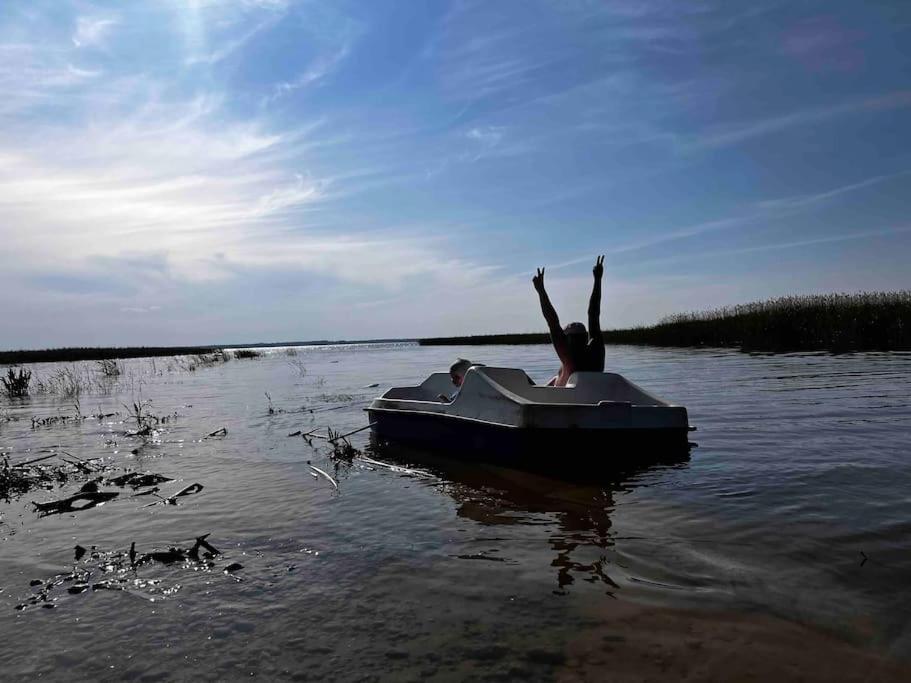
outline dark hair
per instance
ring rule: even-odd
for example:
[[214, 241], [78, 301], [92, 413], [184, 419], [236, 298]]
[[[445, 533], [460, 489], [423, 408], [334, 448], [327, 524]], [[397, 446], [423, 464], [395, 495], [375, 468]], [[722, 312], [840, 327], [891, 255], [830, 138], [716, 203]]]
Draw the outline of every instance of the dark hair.
[[579, 333], [566, 334], [567, 344], [570, 356], [577, 365], [583, 360], [588, 344], [588, 335]]

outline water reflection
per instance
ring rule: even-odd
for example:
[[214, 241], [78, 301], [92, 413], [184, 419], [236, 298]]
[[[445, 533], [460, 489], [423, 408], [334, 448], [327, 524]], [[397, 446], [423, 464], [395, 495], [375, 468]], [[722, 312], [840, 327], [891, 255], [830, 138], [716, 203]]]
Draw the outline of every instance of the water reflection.
[[[456, 515], [487, 527], [539, 527], [538, 531], [525, 539], [533, 543], [541, 538], [540, 527], [551, 527], [551, 532], [543, 534], [551, 549], [551, 566], [556, 570], [554, 594], [562, 594], [579, 579], [602, 586], [609, 596], [620, 587], [609, 575], [609, 552], [614, 543], [611, 531], [611, 514], [614, 508], [613, 492], [632, 488], [636, 475], [656, 467], [685, 466], [689, 459], [689, 452], [666, 453], [662, 458], [649, 457], [637, 468], [628, 466], [615, 474], [584, 482], [578, 477], [556, 477], [484, 463], [467, 462], [401, 445], [372, 440], [369, 449], [372, 458], [404, 468], [417, 468], [438, 478], [437, 489], [456, 501]], [[539, 548], [528, 554], [508, 544], [515, 539], [495, 537], [484, 539], [499, 545], [497, 549], [531, 558], [540, 557]], [[503, 559], [481, 553], [470, 555], [456, 555], [460, 559]]]

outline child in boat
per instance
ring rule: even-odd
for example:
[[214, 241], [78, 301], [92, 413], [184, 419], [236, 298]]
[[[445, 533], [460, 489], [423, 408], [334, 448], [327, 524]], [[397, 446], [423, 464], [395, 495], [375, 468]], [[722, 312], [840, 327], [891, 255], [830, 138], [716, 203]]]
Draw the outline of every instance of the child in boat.
[[593, 269], [594, 283], [588, 309], [588, 331], [581, 322], [574, 322], [562, 328], [557, 314], [545, 290], [544, 283], [544, 268], [539, 268], [533, 279], [533, 285], [538, 293], [542, 312], [548, 325], [553, 345], [561, 362], [560, 372], [548, 382], [548, 386], [564, 387], [570, 376], [577, 371], [590, 371], [603, 372], [605, 363], [605, 351], [603, 337], [600, 327], [601, 284], [603, 273], [603, 255], [597, 258]]
[[466, 359], [459, 358], [456, 362], [451, 365], [449, 373], [452, 383], [456, 388], [450, 395], [440, 394], [439, 399], [445, 402], [450, 402], [455, 399], [459, 392], [466, 373], [472, 367], [478, 366], [482, 364], [472, 362]]

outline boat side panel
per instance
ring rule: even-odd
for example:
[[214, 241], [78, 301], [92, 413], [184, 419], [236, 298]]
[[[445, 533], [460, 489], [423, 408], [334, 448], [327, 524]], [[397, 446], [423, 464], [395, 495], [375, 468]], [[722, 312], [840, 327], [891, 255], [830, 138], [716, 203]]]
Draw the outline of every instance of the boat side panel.
[[520, 429], [435, 415], [388, 412], [368, 409], [374, 433], [379, 438], [421, 446], [430, 450], [447, 452], [461, 459], [493, 462], [519, 468], [544, 469], [582, 464], [593, 469], [608, 469], [624, 461], [639, 459], [660, 460], [677, 456], [688, 449], [688, 429], [540, 429], [530, 428]]

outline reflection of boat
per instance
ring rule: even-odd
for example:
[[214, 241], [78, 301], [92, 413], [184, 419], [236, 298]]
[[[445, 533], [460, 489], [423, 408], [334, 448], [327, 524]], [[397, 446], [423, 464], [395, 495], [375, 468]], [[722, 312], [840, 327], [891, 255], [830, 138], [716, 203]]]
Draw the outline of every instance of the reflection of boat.
[[[612, 468], [620, 464], [623, 453], [661, 453], [687, 451], [689, 426], [686, 408], [669, 404], [614, 373], [579, 372], [571, 376], [566, 388], [538, 386], [520, 369], [475, 366], [468, 371], [458, 395], [450, 402], [439, 398], [453, 390], [448, 373], [434, 373], [418, 386], [392, 388], [367, 407], [374, 433], [380, 439], [414, 443], [430, 449], [454, 452], [463, 458], [491, 460], [519, 467], [553, 466], [556, 455], [563, 465], [578, 465], [582, 459], [588, 469]], [[574, 463], [565, 459], [575, 455]]]
[[[572, 481], [576, 471], [562, 470], [555, 475], [544, 475], [486, 463], [471, 463], [436, 453], [373, 439], [368, 451], [387, 466], [393, 465], [413, 474], [431, 473], [445, 484], [433, 487], [455, 501], [456, 515], [486, 527], [517, 526], [541, 529], [540, 539], [550, 548], [546, 551], [530, 541], [539, 538], [539, 533], [480, 534], [484, 541], [479, 550], [469, 547], [470, 552], [453, 555], [456, 559], [510, 561], [543, 551], [538, 568], [548, 567], [555, 571], [556, 591], [562, 593], [578, 578], [605, 586], [609, 594], [618, 587], [610, 575], [611, 551], [614, 544], [610, 515], [614, 507], [612, 491], [628, 487], [632, 481], [625, 476], [612, 478], [612, 482]], [[676, 467], [686, 463], [687, 455], [683, 453], [669, 466]], [[651, 468], [642, 466], [627, 475], [641, 473]], [[537, 570], [526, 566], [525, 572]], [[421, 470], [410, 470], [417, 464]]]

